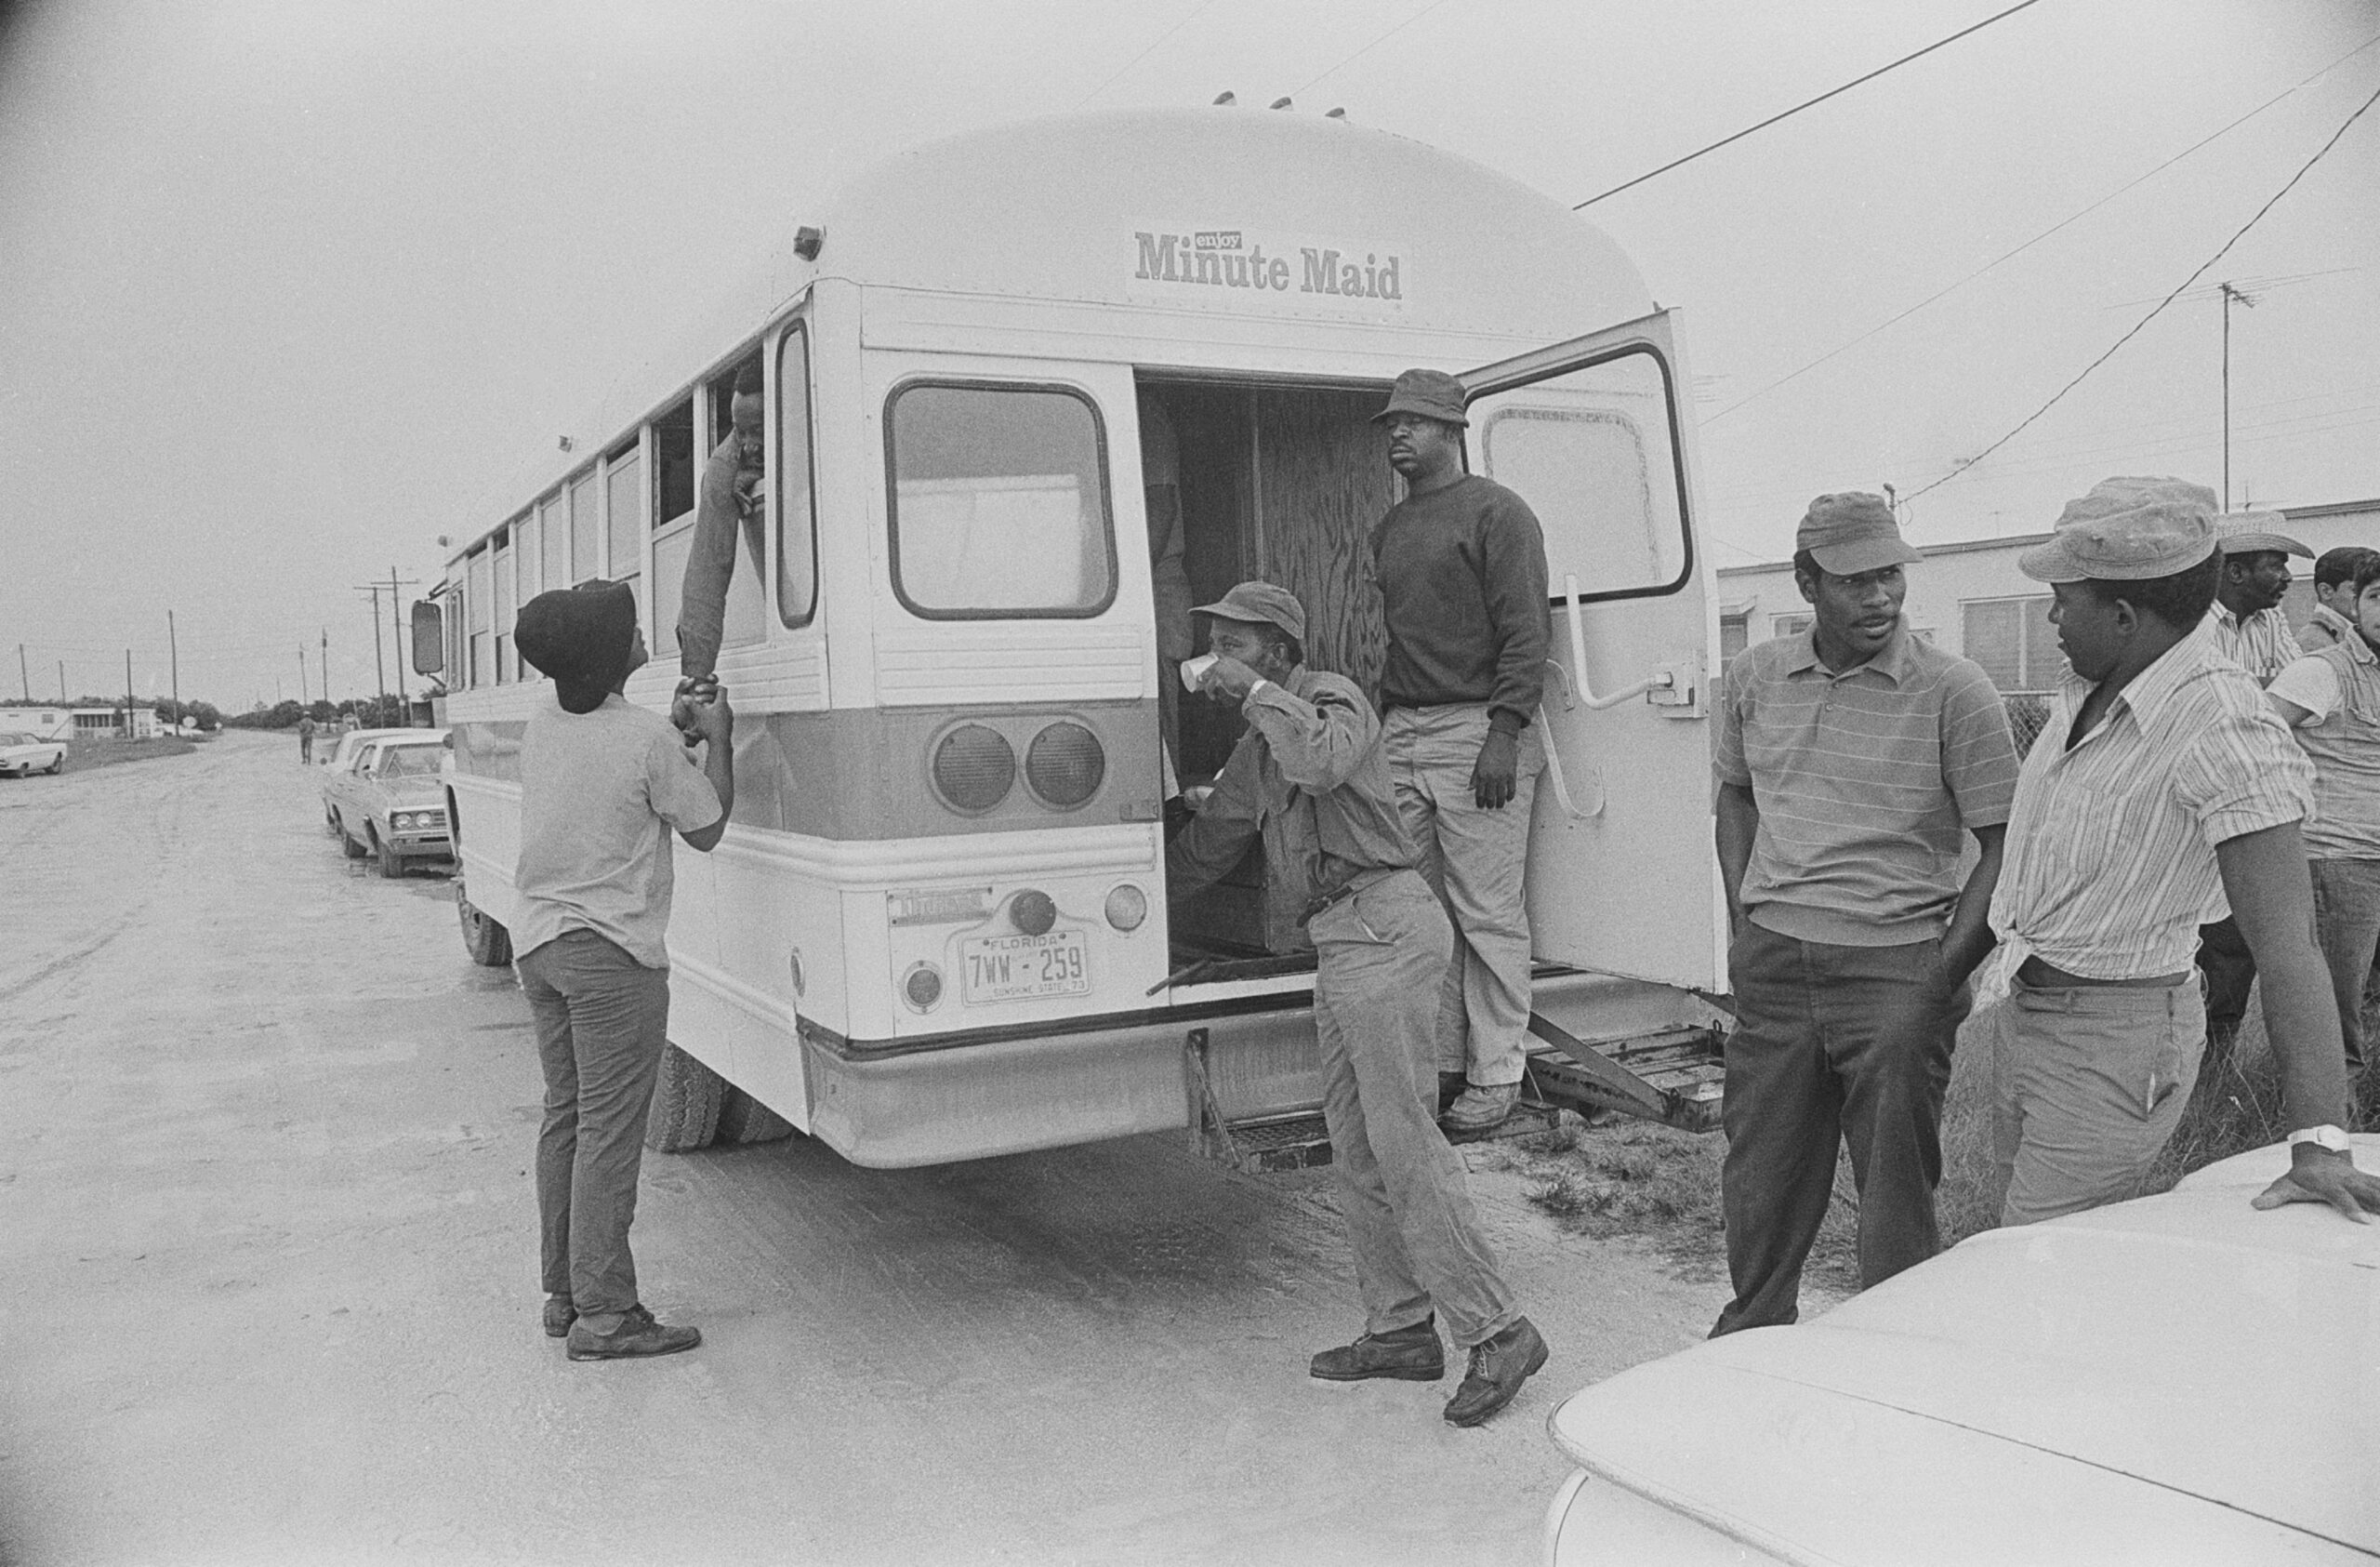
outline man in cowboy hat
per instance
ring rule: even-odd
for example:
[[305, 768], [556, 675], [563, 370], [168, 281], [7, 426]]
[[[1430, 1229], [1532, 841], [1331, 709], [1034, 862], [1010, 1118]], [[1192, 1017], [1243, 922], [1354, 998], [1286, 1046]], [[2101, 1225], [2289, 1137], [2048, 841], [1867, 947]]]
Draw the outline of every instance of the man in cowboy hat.
[[723, 694], [687, 703], [690, 724], [709, 750], [697, 769], [671, 721], [624, 700], [625, 681], [648, 657], [629, 585], [599, 580], [540, 594], [519, 611], [513, 636], [522, 658], [554, 680], [554, 696], [530, 716], [521, 746], [522, 843], [515, 878], [520, 909], [511, 932], [520, 983], [531, 1005], [547, 1093], [536, 1159], [547, 1335], [565, 1338], [572, 1361], [671, 1354], [700, 1343], [698, 1329], [660, 1324], [640, 1302], [628, 1242], [647, 1113], [667, 1040], [668, 1003], [667, 934], [672, 889], [671, 830], [706, 853], [723, 836], [734, 797], [731, 710]]
[[1547, 567], [1541, 528], [1527, 503], [1508, 488], [1463, 470], [1464, 396], [1460, 381], [1440, 370], [1414, 369], [1401, 374], [1376, 421], [1385, 428], [1389, 461], [1406, 482], [1407, 497], [1388, 511], [1370, 538], [1388, 641], [1382, 684], [1385, 746], [1401, 811], [1421, 858], [1421, 871], [1448, 908], [1459, 937], [1441, 1003], [1439, 1069], [1464, 1074], [1462, 1091], [1445, 1114], [1449, 1130], [1478, 1131], [1498, 1125], [1512, 1113], [1524, 1072], [1532, 953], [1524, 883], [1535, 780], [1544, 763], [1537, 719], [1548, 642]]
[[1314, 1356], [1310, 1374], [1324, 1380], [1436, 1380], [1445, 1374], [1436, 1313], [1470, 1356], [1467, 1374], [1444, 1412], [1449, 1423], [1474, 1427], [1505, 1406], [1547, 1358], [1545, 1342], [1515, 1305], [1471, 1203], [1464, 1165], [1435, 1122], [1434, 1019], [1452, 937], [1442, 907], [1414, 869], [1371, 707], [1353, 681], [1303, 665], [1304, 610], [1295, 596], [1273, 583], [1250, 580], [1192, 613], [1208, 618], [1213, 663], [1199, 678], [1202, 694], [1238, 705], [1249, 723], [1207, 802], [1167, 851], [1168, 896], [1179, 901], [1220, 879], [1261, 835], [1274, 882], [1302, 905], [1317, 956], [1314, 1013], [1324, 1069], [1324, 1110], [1367, 1322], [1355, 1342]]
[[[2287, 519], [2274, 511], [2245, 511], [2221, 515], [2215, 523], [2221, 564], [2215, 603], [2207, 613], [2218, 649], [2265, 687], [2303, 653], [2281, 606], [2293, 579], [2288, 562], [2291, 555], [2311, 559], [2314, 552], [2304, 543], [2280, 531]], [[2227, 1053], [2244, 1016], [2256, 966], [2235, 921], [2228, 916], [2203, 928], [2196, 962], [2205, 977], [2206, 1027], [2210, 1046], [2219, 1056]]]

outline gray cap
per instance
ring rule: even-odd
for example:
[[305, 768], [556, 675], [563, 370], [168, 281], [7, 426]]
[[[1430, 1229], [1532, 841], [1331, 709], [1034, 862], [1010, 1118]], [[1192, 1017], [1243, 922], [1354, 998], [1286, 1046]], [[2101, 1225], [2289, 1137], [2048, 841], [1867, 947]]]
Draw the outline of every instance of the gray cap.
[[1417, 367], [1402, 373], [1395, 378], [1389, 402], [1371, 420], [1377, 423], [1398, 412], [1413, 413], [1459, 426], [1468, 426], [1464, 390], [1457, 378], [1446, 372]]
[[2218, 501], [2209, 487], [2172, 477], [2115, 477], [2101, 482], [2085, 496], [2068, 502], [2051, 541], [2021, 552], [2016, 564], [2027, 577], [2052, 584], [2089, 579], [2135, 581], [2171, 576], [2205, 561], [2216, 549]]
[[1284, 630], [1302, 644], [1305, 633], [1305, 615], [1300, 601], [1286, 589], [1263, 580], [1250, 580], [1235, 586], [1215, 603], [1194, 607], [1190, 613], [1248, 624], [1270, 624]]
[[1901, 538], [1891, 506], [1882, 496], [1862, 492], [1845, 492], [1818, 496], [1811, 503], [1796, 532], [1795, 550], [1809, 551], [1822, 570], [1835, 576], [1850, 576], [1921, 560], [1923, 556]]
[[2247, 510], [2224, 514], [2218, 521], [2220, 547], [2227, 555], [2272, 551], [2311, 559], [2315, 556], [2307, 545], [2278, 530], [2288, 523], [2284, 515], [2275, 511]]

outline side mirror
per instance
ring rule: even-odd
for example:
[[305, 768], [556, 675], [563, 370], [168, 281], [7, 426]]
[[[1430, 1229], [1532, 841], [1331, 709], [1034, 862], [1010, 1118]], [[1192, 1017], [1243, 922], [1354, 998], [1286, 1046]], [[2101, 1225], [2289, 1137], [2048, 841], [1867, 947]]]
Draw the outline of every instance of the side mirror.
[[412, 668], [416, 674], [430, 675], [442, 673], [443, 666], [443, 614], [438, 604], [425, 600], [414, 602], [411, 611]]

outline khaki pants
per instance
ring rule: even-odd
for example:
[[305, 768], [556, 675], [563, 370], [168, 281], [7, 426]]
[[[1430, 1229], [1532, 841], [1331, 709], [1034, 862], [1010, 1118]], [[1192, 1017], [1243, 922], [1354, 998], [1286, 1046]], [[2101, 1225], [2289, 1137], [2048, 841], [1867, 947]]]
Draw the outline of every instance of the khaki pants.
[[1470, 1348], [1509, 1326], [1519, 1315], [1470, 1200], [1465, 1166], [1436, 1124], [1431, 1019], [1451, 942], [1445, 914], [1418, 876], [1399, 871], [1316, 913], [1308, 926], [1317, 951], [1316, 1017], [1324, 1070], [1324, 1113], [1369, 1334], [1386, 1334], [1419, 1323], [1436, 1309], [1459, 1347]]
[[2016, 982], [2000, 1014], [1993, 1090], [1994, 1154], [1999, 1175], [2007, 1182], [2001, 1224], [2031, 1224], [2139, 1195], [2148, 1171], [2173, 1134], [2196, 1080], [2206, 1038], [2206, 1013], [2194, 977], [2174, 986], [2038, 988]]
[[1445, 904], [1458, 937], [1443, 985], [1438, 1012], [1437, 1063], [1442, 1071], [1464, 1070], [1470, 1082], [1482, 1086], [1515, 1084], [1523, 1078], [1530, 993], [1531, 944], [1524, 884], [1535, 783], [1543, 764], [1542, 739], [1533, 724], [1518, 736], [1516, 792], [1511, 802], [1491, 811], [1477, 807], [1471, 774], [1490, 724], [1482, 703], [1391, 709], [1383, 722], [1383, 742], [1404, 826], [1421, 857], [1421, 872]]

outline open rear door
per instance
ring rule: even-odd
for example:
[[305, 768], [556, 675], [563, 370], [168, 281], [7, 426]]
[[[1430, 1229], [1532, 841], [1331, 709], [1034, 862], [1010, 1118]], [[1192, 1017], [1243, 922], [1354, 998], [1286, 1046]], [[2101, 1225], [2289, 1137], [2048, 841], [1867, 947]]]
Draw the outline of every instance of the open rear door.
[[1551, 760], [1536, 791], [1527, 888], [1538, 957], [1624, 977], [1707, 990], [1725, 989], [1711, 810], [1709, 719], [1716, 616], [1696, 536], [1686, 370], [1673, 343], [1672, 312], [1666, 312], [1467, 372], [1470, 467], [1520, 494], [1542, 523], [1550, 569], [1551, 662], [1541, 720]]

